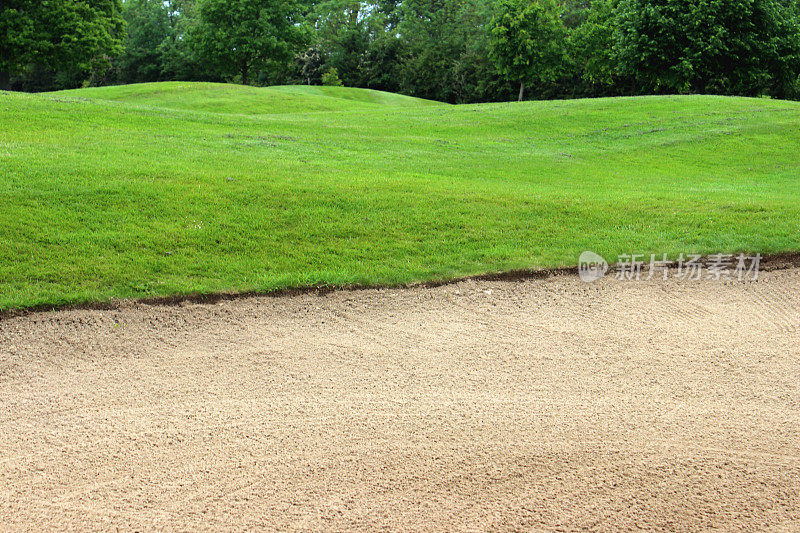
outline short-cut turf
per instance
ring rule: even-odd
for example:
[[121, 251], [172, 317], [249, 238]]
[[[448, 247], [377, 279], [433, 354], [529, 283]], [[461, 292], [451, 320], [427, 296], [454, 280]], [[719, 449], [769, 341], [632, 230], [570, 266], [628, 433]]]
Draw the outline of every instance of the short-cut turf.
[[412, 107], [435, 105], [443, 105], [437, 102], [386, 92], [340, 87], [310, 86], [281, 86], [260, 88], [256, 87], [214, 83], [164, 82], [90, 88], [49, 93], [54, 96], [78, 97], [109, 100], [169, 109], [188, 110], [255, 115], [259, 114], [298, 113], [326, 111], [337, 111], [373, 108], [377, 106]]
[[[786, 252], [800, 249], [800, 104], [773, 100], [703, 96], [631, 98], [457, 106], [436, 105], [368, 91], [298, 87], [267, 89], [199, 84], [149, 84], [149, 96], [141, 96], [142, 85], [39, 95], [0, 93], [0, 309], [194, 293], [271, 290], [312, 285], [397, 284], [514, 269], [574, 265], [581, 251], [592, 250], [612, 259], [623, 253], [649, 253]], [[275, 94], [291, 96], [290, 103], [276, 105]]]

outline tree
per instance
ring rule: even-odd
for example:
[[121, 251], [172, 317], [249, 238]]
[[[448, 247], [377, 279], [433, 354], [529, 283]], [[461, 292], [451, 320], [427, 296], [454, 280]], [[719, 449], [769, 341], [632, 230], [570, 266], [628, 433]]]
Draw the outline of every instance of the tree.
[[484, 81], [495, 78], [496, 69], [487, 60], [488, 53], [487, 26], [491, 22], [496, 2], [483, 0], [406, 0], [398, 6], [397, 21], [397, 30], [389, 30], [399, 37], [399, 62], [397, 76], [401, 92], [426, 98], [457, 103], [475, 101], [477, 97], [486, 88]]
[[373, 8], [366, 20], [368, 39], [368, 44], [360, 63], [360, 78], [358, 83], [352, 85], [398, 93], [400, 89], [400, 77], [399, 73], [404, 53], [404, 43], [398, 35], [397, 28], [398, 17], [396, 11], [390, 6], [384, 6], [384, 9]]
[[454, 101], [455, 81], [453, 75], [453, 67], [462, 49], [460, 41], [464, 33], [457, 31], [460, 1], [446, 0], [405, 0], [400, 6], [400, 18], [398, 30], [403, 40], [402, 61], [399, 71], [401, 91], [421, 97], [446, 101]]
[[196, 55], [189, 45], [187, 37], [197, 23], [197, 0], [124, 0], [122, 15], [126, 23], [127, 35], [124, 44], [124, 52], [117, 60], [118, 82], [127, 83], [172, 80], [188, 80], [217, 79], [208, 75], [198, 62]]
[[155, 81], [163, 80], [163, 60], [160, 48], [165, 41], [169, 39], [172, 28], [170, 15], [167, 4], [160, 0], [127, 0], [124, 5], [123, 16], [126, 23], [127, 35], [125, 40], [124, 53], [119, 57], [120, 81], [127, 83]]
[[622, 70], [636, 79], [641, 92], [672, 93], [695, 92], [752, 96], [766, 94], [778, 97], [797, 96], [797, 75], [800, 70], [800, 32], [796, 15], [790, 3], [771, 0], [621, 0], [618, 10], [618, 26], [615, 37], [617, 53]]
[[342, 86], [343, 84], [340, 78], [339, 78], [337, 69], [334, 67], [332, 67], [322, 75], [321, 80], [321, 84], [325, 86]]
[[198, 0], [167, 0], [167, 10], [170, 21], [170, 31], [167, 39], [162, 42], [157, 50], [160, 56], [162, 71], [162, 79], [187, 80], [212, 80], [217, 79], [214, 73], [209, 73], [207, 69], [203, 67], [191, 43], [191, 36], [199, 21], [198, 7]]
[[[489, 28], [498, 7], [496, 2], [472, 2], [471, 8], [462, 11], [459, 18], [461, 27], [474, 28], [474, 31], [468, 30], [461, 42], [462, 49], [454, 64], [453, 74], [455, 82], [456, 102], [460, 103], [469, 102], [506, 101], [514, 97], [514, 89], [509, 87], [506, 79], [501, 74], [491, 56], [490, 35]], [[464, 7], [470, 7], [470, 3], [466, 2]]]
[[501, 72], [508, 80], [519, 85], [519, 101], [523, 101], [526, 83], [551, 81], [556, 79], [565, 59], [565, 50], [566, 30], [555, 5], [534, 0], [501, 0], [500, 11], [493, 19], [490, 32], [492, 56], [496, 61]]
[[345, 84], [349, 86], [358, 85], [361, 79], [361, 61], [368, 46], [368, 37], [364, 16], [366, 12], [362, 10], [362, 2], [354, 0], [326, 0], [317, 3], [311, 15], [314, 31], [321, 50], [324, 62], [331, 68], [336, 69]]
[[595, 0], [592, 4], [585, 21], [572, 32], [570, 38], [570, 48], [572, 56], [587, 93], [591, 95], [604, 94], [612, 89], [618, 82], [617, 62], [614, 52], [615, 9], [614, 2], [607, 0]]
[[294, 56], [299, 70], [299, 74], [306, 85], [316, 85], [321, 83], [322, 77], [325, 72], [325, 63], [319, 45], [315, 45]]
[[37, 69], [55, 73], [61, 86], [77, 85], [93, 73], [108, 67], [111, 59], [122, 51], [122, 38], [124, 31], [119, 0], [95, 0], [91, 2], [80, 0], [52, 0], [45, 2], [38, 0], [4, 0], [0, 12], [0, 73], [0, 83], [8, 84], [11, 79]]
[[284, 68], [293, 56], [293, 51], [302, 42], [302, 31], [295, 23], [299, 13], [297, 4], [290, 0], [201, 0], [199, 7], [199, 21], [190, 36], [194, 48], [202, 61], [222, 78], [231, 79], [238, 76], [242, 84], [249, 83], [253, 72]]

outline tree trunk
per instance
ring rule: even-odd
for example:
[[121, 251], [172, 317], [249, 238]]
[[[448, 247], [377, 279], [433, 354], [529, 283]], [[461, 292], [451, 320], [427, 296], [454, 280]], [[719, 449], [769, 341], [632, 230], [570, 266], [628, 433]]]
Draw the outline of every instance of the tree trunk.
[[245, 64], [243, 64], [240, 71], [241, 75], [241, 81], [242, 85], [247, 85], [248, 80], [249, 66], [246, 62]]
[[518, 102], [522, 102], [524, 98], [525, 86], [524, 82], [521, 82], [520, 86]]
[[8, 72], [0, 70], [0, 90], [10, 90], [10, 75]]

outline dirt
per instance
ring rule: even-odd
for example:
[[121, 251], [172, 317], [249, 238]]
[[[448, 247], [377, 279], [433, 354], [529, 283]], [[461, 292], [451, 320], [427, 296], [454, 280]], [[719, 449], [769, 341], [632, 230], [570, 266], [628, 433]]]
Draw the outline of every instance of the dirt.
[[758, 282], [621, 282], [608, 279], [589, 286], [570, 274], [528, 281], [470, 281], [434, 288], [338, 292], [174, 305], [126, 304], [119, 309], [61, 311], [0, 319], [0, 529], [240, 530], [244, 529], [343, 530], [532, 530], [725, 529], [800, 531], [800, 268], [766, 272]]

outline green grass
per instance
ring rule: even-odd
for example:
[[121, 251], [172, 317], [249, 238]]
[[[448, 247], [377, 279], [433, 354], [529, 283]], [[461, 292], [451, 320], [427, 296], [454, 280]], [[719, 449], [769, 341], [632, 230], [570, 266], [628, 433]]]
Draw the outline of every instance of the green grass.
[[444, 104], [386, 92], [338, 87], [303, 86], [283, 86], [263, 88], [212, 83], [166, 82], [92, 88], [49, 93], [53, 96], [101, 99], [178, 110], [189, 110], [248, 115], [370, 109], [378, 106], [413, 107]]
[[[437, 105], [351, 89], [287, 88], [266, 89], [186, 84], [103, 88], [40, 96], [0, 92], [0, 309], [180, 294], [279, 289], [320, 284], [395, 284], [522, 268], [574, 265], [580, 252], [589, 248], [611, 259], [622, 253], [755, 252], [770, 253], [800, 250], [800, 104], [783, 101], [702, 96], [611, 99], [458, 106]], [[275, 103], [277, 93], [295, 99], [283, 106]]]

